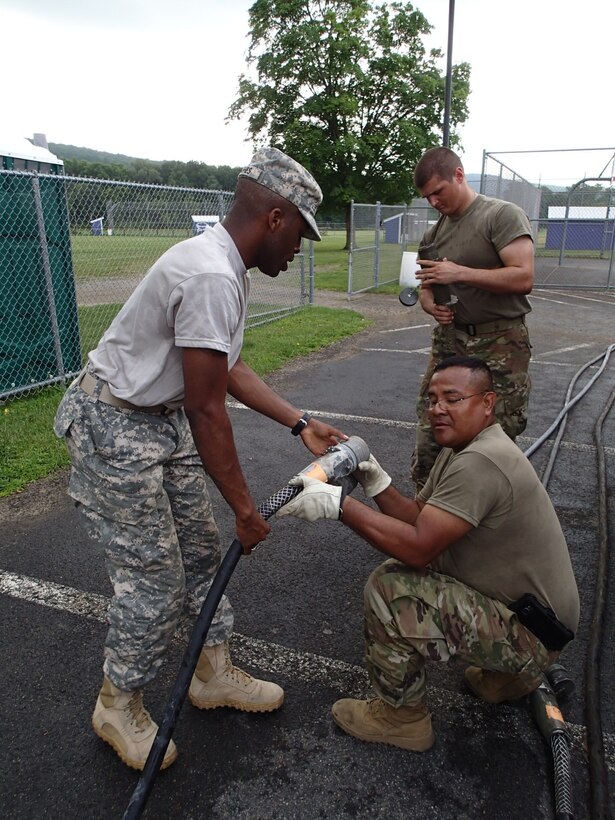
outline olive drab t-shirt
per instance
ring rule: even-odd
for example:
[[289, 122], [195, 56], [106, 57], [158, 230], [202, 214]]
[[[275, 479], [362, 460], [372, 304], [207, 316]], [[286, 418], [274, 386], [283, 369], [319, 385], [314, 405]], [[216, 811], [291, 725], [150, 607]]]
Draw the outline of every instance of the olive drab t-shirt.
[[[517, 205], [479, 194], [462, 216], [445, 216], [440, 218], [435, 226], [427, 231], [421, 244], [436, 243], [439, 256], [455, 263], [477, 269], [495, 269], [504, 266], [498, 252], [520, 236], [533, 236], [528, 216]], [[507, 318], [515, 318], [530, 312], [531, 308], [526, 295], [498, 293], [459, 283], [453, 283], [449, 285], [450, 293], [457, 296], [458, 301], [455, 307], [455, 319], [462, 324], [479, 324]]]
[[530, 592], [555, 612], [559, 620], [575, 632], [579, 617], [579, 598], [565, 537], [550, 499], [530, 462], [518, 447], [506, 435], [498, 423], [483, 430], [469, 445], [457, 453], [447, 447], [441, 451], [418, 498], [426, 503], [446, 511], [472, 524], [474, 528], [437, 557], [430, 565], [435, 571], [448, 575], [492, 598], [507, 604]]

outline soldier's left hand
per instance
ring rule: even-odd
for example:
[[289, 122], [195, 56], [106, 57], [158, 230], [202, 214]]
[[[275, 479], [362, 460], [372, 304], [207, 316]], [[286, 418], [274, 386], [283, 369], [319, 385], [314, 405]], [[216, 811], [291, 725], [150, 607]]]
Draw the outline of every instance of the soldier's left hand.
[[330, 425], [312, 417], [309, 421], [308, 425], [300, 432], [300, 436], [303, 442], [313, 455], [320, 456], [324, 454], [328, 448], [348, 439], [348, 436], [338, 429]]

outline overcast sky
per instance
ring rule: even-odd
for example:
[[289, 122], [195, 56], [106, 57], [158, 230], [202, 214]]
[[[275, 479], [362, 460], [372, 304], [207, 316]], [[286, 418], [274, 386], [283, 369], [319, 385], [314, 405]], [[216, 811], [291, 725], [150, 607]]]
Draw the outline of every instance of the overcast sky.
[[[46, 133], [47, 140], [157, 160], [195, 160], [214, 165], [244, 165], [253, 149], [245, 139], [245, 124], [224, 121], [237, 92], [238, 77], [246, 68], [249, 0], [106, 0], [96, 3], [79, 0], [0, 0], [2, 111], [0, 141], [11, 136], [30, 137], [36, 132]], [[465, 171], [480, 174], [484, 150], [494, 152], [605, 148], [615, 146], [615, 108], [613, 101], [612, 41], [615, 30], [615, 3], [610, 0], [585, 0], [579, 4], [560, 0], [455, 0], [453, 62], [468, 61], [472, 67], [468, 120], [461, 133]], [[534, 155], [503, 153], [498, 157], [528, 179], [567, 183], [613, 170], [609, 160], [612, 150]], [[416, 5], [435, 28], [429, 43], [447, 51], [449, 0], [417, 0]]]

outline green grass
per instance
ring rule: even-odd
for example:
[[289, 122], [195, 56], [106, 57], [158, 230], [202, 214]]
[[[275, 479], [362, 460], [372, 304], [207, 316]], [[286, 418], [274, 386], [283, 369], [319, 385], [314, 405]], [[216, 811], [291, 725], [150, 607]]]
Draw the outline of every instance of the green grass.
[[276, 370], [295, 358], [320, 349], [357, 332], [369, 326], [370, 322], [354, 311], [333, 309], [320, 307], [313, 307], [303, 309], [292, 315], [275, 322], [246, 331], [241, 357], [262, 377]]
[[[170, 235], [160, 236], [145, 235], [131, 236], [109, 236], [73, 235], [71, 239], [74, 267], [78, 281], [100, 278], [141, 278], [157, 258], [172, 245], [187, 237]], [[345, 230], [324, 232], [321, 242], [314, 243], [315, 288], [347, 292], [349, 254], [344, 248], [346, 237]], [[399, 277], [399, 247], [382, 243], [380, 249], [382, 278]], [[359, 247], [371, 246], [374, 240], [373, 230], [355, 232], [355, 239]], [[390, 254], [395, 259], [387, 267], [387, 258]], [[393, 292], [390, 287], [383, 292]], [[360, 254], [355, 258], [360, 261]]]
[[[21, 490], [29, 483], [43, 477], [68, 464], [65, 443], [53, 435], [52, 426], [57, 406], [64, 392], [61, 387], [47, 389], [33, 396], [14, 400], [0, 408], [0, 498]], [[278, 321], [246, 331], [242, 357], [260, 375], [265, 376], [295, 358], [323, 348], [368, 326], [370, 322], [354, 311], [309, 307]], [[101, 334], [92, 330], [93, 345], [84, 341], [83, 349], [92, 349]], [[79, 309], [94, 315], [102, 311], [100, 307]], [[101, 308], [115, 312], [119, 306], [107, 305]], [[100, 317], [103, 328], [107, 326]]]
[[49, 474], [68, 463], [64, 441], [56, 438], [52, 430], [53, 420], [57, 406], [64, 391], [60, 387], [49, 388], [34, 396], [15, 400], [0, 409], [0, 497], [6, 496], [21, 489], [27, 484]]
[[71, 235], [71, 244], [74, 270], [77, 280], [86, 280], [91, 278], [128, 277], [142, 277], [157, 258], [169, 248], [187, 236], [176, 236], [97, 236]]
[[111, 303], [93, 306], [82, 306], [78, 308], [82, 360], [84, 361], [88, 352], [96, 347], [105, 330], [109, 327], [113, 319], [123, 305], [119, 303]]

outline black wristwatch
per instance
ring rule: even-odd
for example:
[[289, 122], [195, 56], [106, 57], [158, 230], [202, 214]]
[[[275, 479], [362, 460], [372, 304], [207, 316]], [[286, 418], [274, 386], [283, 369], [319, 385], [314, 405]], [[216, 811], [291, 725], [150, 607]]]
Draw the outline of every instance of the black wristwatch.
[[311, 417], [306, 411], [299, 420], [291, 430], [291, 434], [294, 436], [298, 436], [308, 424], [311, 418]]

